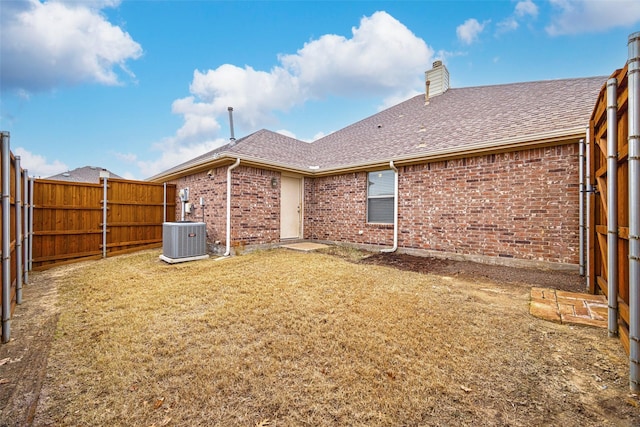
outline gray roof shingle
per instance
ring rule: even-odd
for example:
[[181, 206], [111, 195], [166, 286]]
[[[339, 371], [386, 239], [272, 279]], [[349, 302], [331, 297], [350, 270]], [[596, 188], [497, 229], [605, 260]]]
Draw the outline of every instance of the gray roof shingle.
[[497, 148], [504, 144], [534, 141], [550, 135], [566, 136], [585, 129], [602, 85], [606, 82], [606, 77], [590, 77], [451, 89], [425, 103], [424, 95], [419, 95], [355, 123], [311, 143], [307, 143], [264, 129], [191, 160], [159, 174], [155, 178], [171, 175], [199, 164], [222, 157], [244, 157], [276, 166], [283, 166], [313, 173], [309, 166], [318, 166], [320, 171], [337, 169], [398, 159], [419, 158], [436, 154], [456, 153], [474, 147]]

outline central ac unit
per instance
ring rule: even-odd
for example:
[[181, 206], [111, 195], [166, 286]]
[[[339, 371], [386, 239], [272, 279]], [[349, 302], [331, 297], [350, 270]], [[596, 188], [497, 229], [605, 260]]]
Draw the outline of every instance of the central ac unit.
[[206, 240], [206, 225], [202, 222], [165, 222], [163, 225], [163, 255], [162, 259], [168, 262], [176, 262], [182, 259], [186, 260], [190, 260], [194, 258], [207, 257]]

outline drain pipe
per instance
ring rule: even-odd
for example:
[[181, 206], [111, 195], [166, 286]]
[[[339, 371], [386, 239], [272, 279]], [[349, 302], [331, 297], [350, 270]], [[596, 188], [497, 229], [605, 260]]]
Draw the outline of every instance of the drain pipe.
[[228, 167], [227, 172], [227, 198], [226, 221], [226, 251], [224, 254], [225, 257], [230, 256], [231, 250], [231, 175], [231, 171], [240, 165], [240, 158], [237, 158], [235, 163]]
[[580, 276], [585, 276], [585, 265], [584, 261], [585, 247], [584, 249], [585, 241], [585, 215], [584, 208], [585, 186], [584, 178], [585, 160], [585, 140], [581, 139], [579, 142], [579, 272]]
[[11, 303], [11, 295], [10, 291], [11, 281], [10, 254], [10, 152], [9, 144], [10, 140], [9, 132], [1, 132], [1, 157], [2, 171], [1, 169], [2, 181], [2, 249], [2, 342], [6, 343], [10, 341]]
[[630, 379], [630, 387], [633, 392], [640, 392], [640, 240], [640, 31], [629, 35], [628, 48], [629, 55], [628, 64], [628, 161], [629, 185], [629, 300], [630, 313], [629, 318]]
[[381, 252], [386, 253], [391, 253], [396, 251], [398, 247], [398, 205], [399, 201], [398, 192], [398, 170], [395, 166], [392, 159], [389, 164], [390, 164], [390, 168], [394, 171], [394, 225], [393, 240], [393, 247], [388, 249], [382, 249]]
[[617, 134], [617, 78], [610, 78], [607, 82], [607, 222], [608, 226], [607, 235], [607, 257], [608, 309], [608, 337], [614, 337], [618, 336], [618, 301], [618, 223], [617, 218], [618, 214], [617, 207], [618, 200], [617, 193], [618, 189], [617, 182], [618, 147]]

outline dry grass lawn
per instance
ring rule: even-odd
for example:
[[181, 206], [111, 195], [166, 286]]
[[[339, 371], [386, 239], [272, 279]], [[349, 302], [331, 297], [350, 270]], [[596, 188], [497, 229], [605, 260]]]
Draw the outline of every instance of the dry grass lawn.
[[606, 338], [606, 330], [553, 324], [528, 315], [529, 288], [491, 283], [478, 283], [350, 262], [322, 253], [299, 253], [280, 249], [253, 253], [221, 261], [209, 260], [173, 265], [158, 261], [159, 251], [149, 251], [35, 273], [32, 280], [57, 280], [61, 313], [49, 359], [47, 375], [36, 414], [35, 425], [136, 426], [284, 426], [553, 425], [576, 426], [629, 425], [640, 419], [636, 398], [628, 393], [628, 362], [619, 342]]

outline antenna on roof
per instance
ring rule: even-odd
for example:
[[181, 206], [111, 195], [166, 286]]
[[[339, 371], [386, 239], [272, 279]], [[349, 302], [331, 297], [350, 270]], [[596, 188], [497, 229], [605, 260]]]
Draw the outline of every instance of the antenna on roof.
[[230, 128], [230, 145], [234, 146], [236, 140], [234, 135], [233, 116], [233, 107], [228, 107], [229, 118]]

